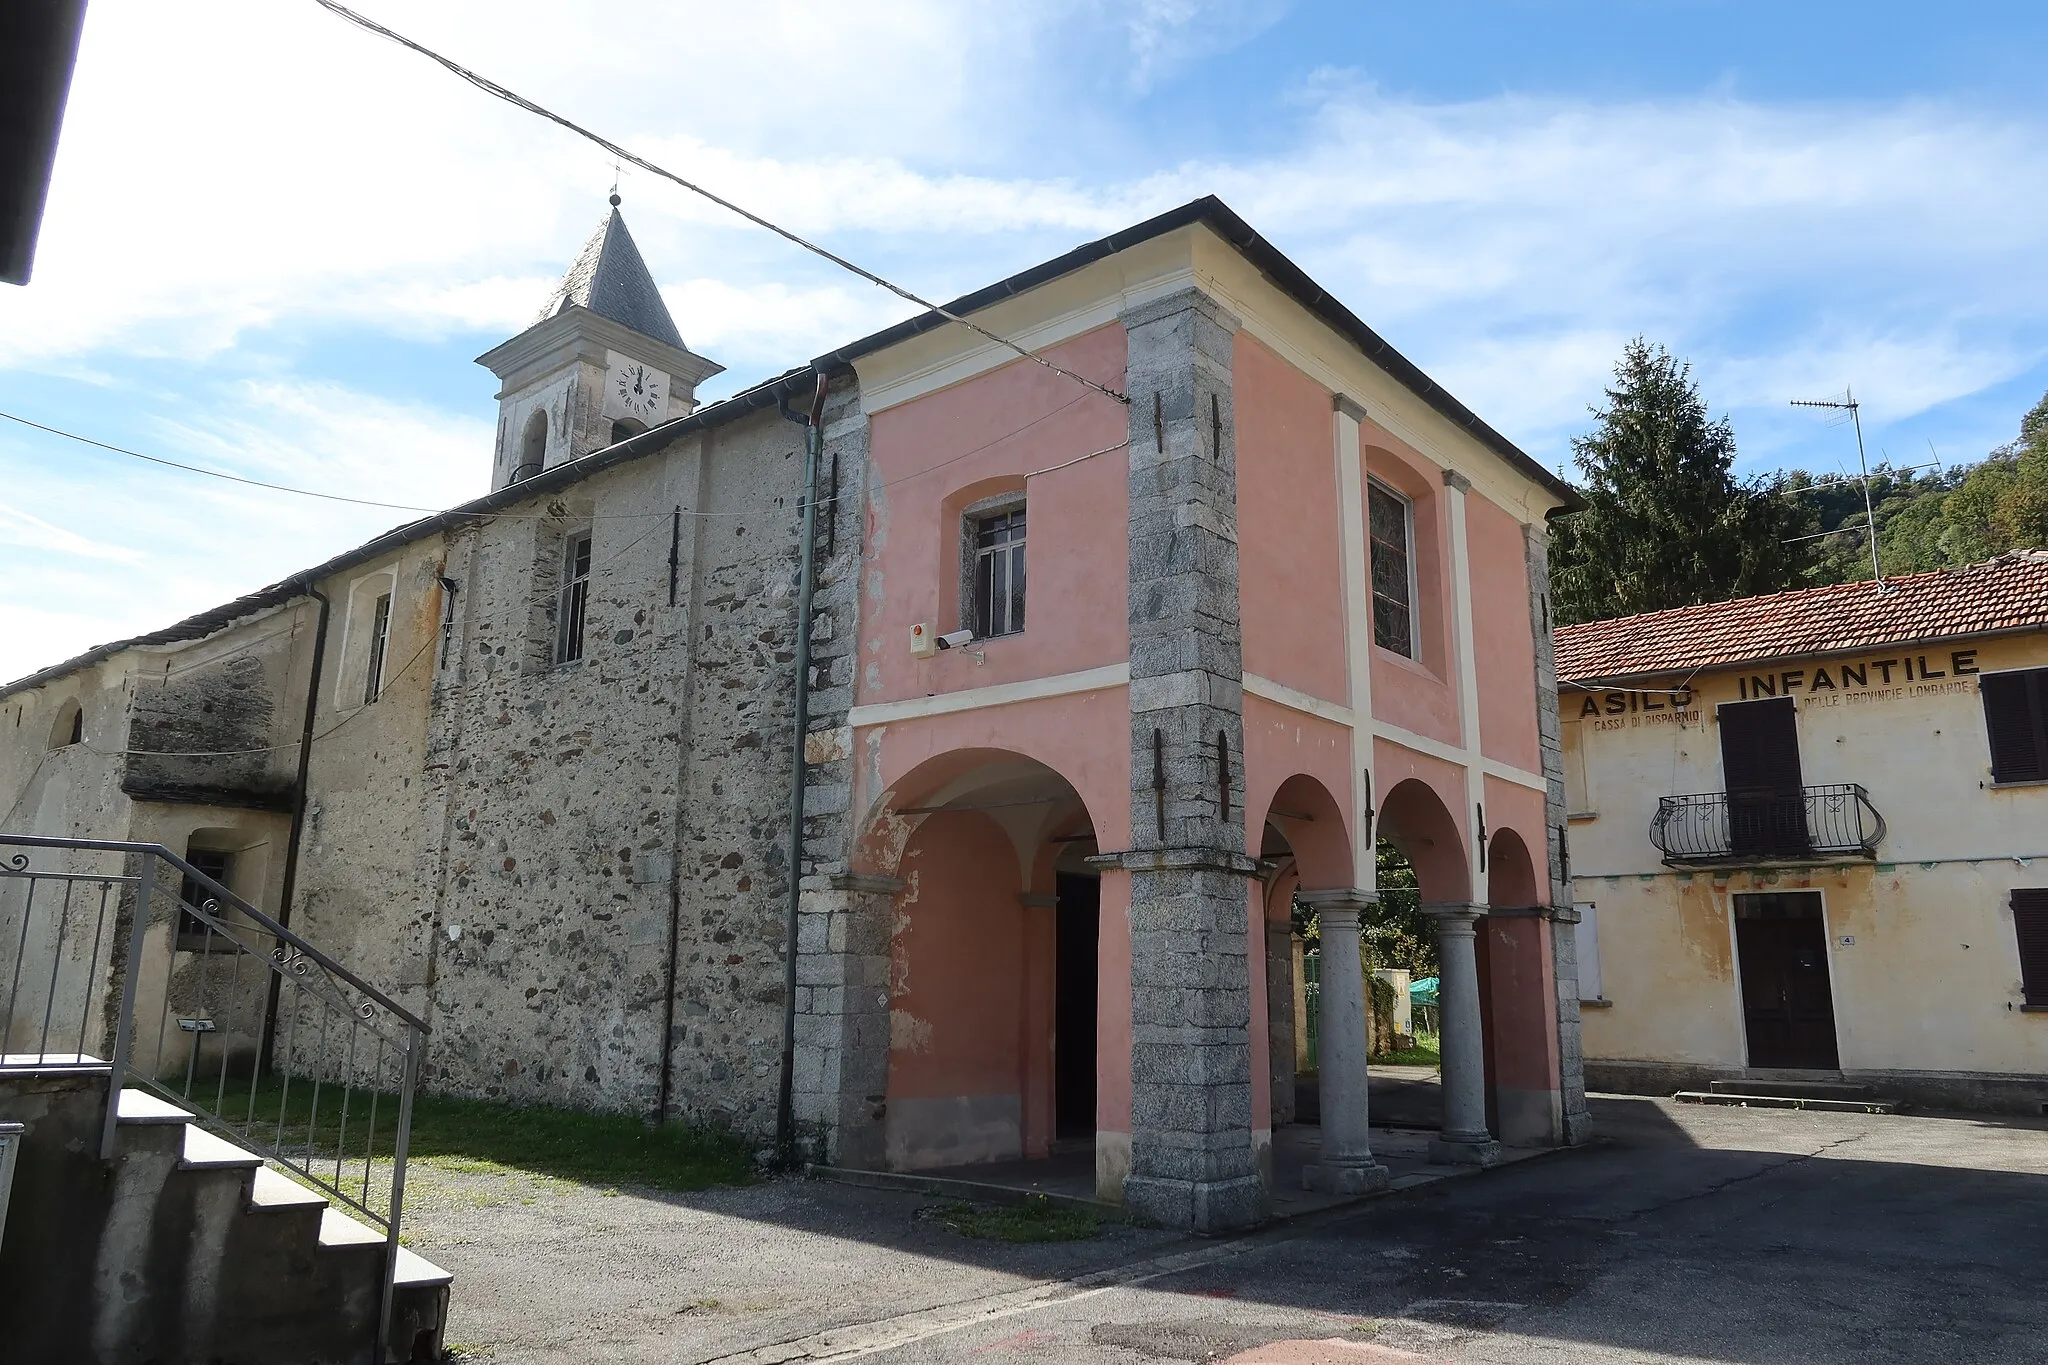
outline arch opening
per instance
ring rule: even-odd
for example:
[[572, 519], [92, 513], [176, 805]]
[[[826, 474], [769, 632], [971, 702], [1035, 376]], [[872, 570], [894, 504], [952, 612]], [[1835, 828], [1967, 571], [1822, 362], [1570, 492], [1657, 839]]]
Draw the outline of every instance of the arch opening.
[[53, 719], [48, 747], [52, 750], [82, 744], [84, 739], [82, 707], [76, 699], [65, 699]]
[[888, 988], [890, 1018], [884, 1141], [887, 1163], [898, 1170], [1048, 1156], [1062, 1142], [1093, 1147], [1098, 1081], [1101, 904], [1099, 875], [1086, 859], [1096, 851], [1093, 819], [1072, 783], [1042, 762], [1009, 751], [972, 749], [934, 757], [911, 772], [877, 803], [861, 843], [862, 862], [899, 882], [889, 934]]

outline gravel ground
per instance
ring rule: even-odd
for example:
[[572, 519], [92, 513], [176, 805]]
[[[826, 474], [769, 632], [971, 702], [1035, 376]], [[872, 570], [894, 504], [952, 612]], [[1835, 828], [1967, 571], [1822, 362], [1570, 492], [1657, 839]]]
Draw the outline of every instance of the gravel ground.
[[1015, 1246], [967, 1239], [920, 1215], [937, 1202], [920, 1196], [790, 1181], [696, 1195], [617, 1193], [531, 1177], [423, 1166], [409, 1188], [410, 1241], [457, 1276], [448, 1340], [475, 1361], [775, 1362], [868, 1356], [884, 1362], [1233, 1360], [1238, 1365], [1372, 1365], [1376, 1362], [1738, 1362], [1779, 1365], [1962, 1360], [2042, 1365], [2048, 1348], [2048, 1123], [1710, 1108], [1618, 1097], [1594, 1102], [1600, 1141], [1591, 1147], [1379, 1199], [1233, 1240], [1203, 1241], [1113, 1225], [1090, 1241]]

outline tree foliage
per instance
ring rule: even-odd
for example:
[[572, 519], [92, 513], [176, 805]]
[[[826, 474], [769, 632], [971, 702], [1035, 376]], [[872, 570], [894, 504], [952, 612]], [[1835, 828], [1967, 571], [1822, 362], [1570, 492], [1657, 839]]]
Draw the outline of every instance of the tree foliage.
[[1807, 543], [1796, 539], [1810, 524], [1807, 514], [1784, 496], [1780, 479], [1737, 480], [1733, 472], [1736, 444], [1727, 419], [1712, 419], [1687, 365], [1639, 337], [1626, 347], [1592, 431], [1572, 441], [1587, 508], [1557, 523], [1551, 553], [1554, 616], [1561, 625], [1799, 587], [1806, 582]]
[[[1743, 481], [1732, 473], [1737, 446], [1726, 418], [1712, 421], [1688, 366], [1639, 337], [1625, 349], [1592, 430], [1572, 442], [1587, 509], [1556, 522], [1551, 549], [1553, 616], [1560, 625], [1801, 587], [1868, 579], [1871, 573], [1863, 492], [1858, 482], [1796, 471]], [[1883, 571], [1889, 576], [1978, 563], [2012, 549], [2048, 546], [2048, 394], [2021, 419], [2018, 437], [1974, 464], [1943, 470], [1910, 470], [1882, 464], [1872, 471], [1870, 489]]]
[[[1376, 845], [1378, 902], [1361, 918], [1362, 952], [1367, 969], [1383, 967], [1409, 970], [1416, 979], [1435, 976], [1438, 970], [1434, 925], [1420, 910], [1419, 882], [1412, 866], [1393, 843], [1381, 838]], [[1294, 928], [1309, 948], [1320, 948], [1320, 916], [1297, 899], [1293, 910]]]

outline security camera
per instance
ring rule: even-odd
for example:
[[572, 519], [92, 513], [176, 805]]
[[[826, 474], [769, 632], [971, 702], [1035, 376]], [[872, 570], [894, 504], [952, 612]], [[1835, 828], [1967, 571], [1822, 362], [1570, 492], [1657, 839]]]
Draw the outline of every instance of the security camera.
[[963, 629], [940, 635], [937, 639], [937, 643], [940, 649], [950, 649], [961, 648], [972, 643], [975, 637], [972, 630]]

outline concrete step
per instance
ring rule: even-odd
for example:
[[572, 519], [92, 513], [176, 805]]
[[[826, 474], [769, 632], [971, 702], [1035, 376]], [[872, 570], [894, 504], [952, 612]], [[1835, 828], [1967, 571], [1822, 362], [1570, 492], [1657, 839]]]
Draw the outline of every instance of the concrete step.
[[1874, 1087], [1845, 1081], [1740, 1079], [1711, 1081], [1708, 1090], [1714, 1093], [1817, 1099], [1864, 1100], [1881, 1098]]
[[1819, 1098], [1765, 1094], [1746, 1094], [1717, 1091], [1679, 1091], [1672, 1098], [1682, 1102], [1719, 1106], [1796, 1109], [1825, 1112], [1845, 1112], [1879, 1114], [1892, 1114], [1898, 1112], [1900, 1106], [1896, 1100], [1872, 1097], [1864, 1099]]

